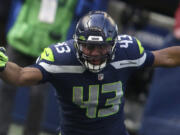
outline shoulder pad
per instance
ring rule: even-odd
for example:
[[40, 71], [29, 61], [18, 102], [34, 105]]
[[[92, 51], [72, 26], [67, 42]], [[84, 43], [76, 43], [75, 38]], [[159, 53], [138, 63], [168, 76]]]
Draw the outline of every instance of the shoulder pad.
[[140, 56], [142, 53], [143, 55], [144, 50], [143, 46], [142, 46], [140, 41], [136, 38], [129, 35], [119, 35], [118, 37], [118, 41], [120, 48], [130, 48], [128, 49], [133, 48], [137, 48], [139, 51]]
[[42, 59], [52, 62], [54, 62], [54, 56], [52, 51], [51, 48], [47, 47], [49, 48], [45, 48], [43, 52], [41, 53], [40, 60], [44, 60]]

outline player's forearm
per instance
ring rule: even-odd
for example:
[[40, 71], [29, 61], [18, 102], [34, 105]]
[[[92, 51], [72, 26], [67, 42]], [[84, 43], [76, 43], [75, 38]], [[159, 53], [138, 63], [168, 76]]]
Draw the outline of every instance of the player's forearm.
[[18, 85], [16, 86], [20, 85], [21, 73], [22, 68], [16, 64], [11, 62], [7, 62], [6, 66], [4, 71], [0, 73], [0, 77], [6, 82], [14, 85]]
[[169, 67], [173, 67], [180, 66], [180, 46], [175, 46], [167, 48], [161, 50], [155, 51], [153, 52], [155, 56], [154, 66], [158, 66]]
[[14, 63], [10, 62], [7, 62], [6, 66], [3, 72], [0, 73], [0, 77], [5, 81], [11, 84], [18, 86], [27, 86], [34, 85], [39, 83], [39, 81], [41, 81], [43, 77], [41, 72], [38, 68], [28, 67], [23, 67], [23, 68]]
[[167, 61], [168, 59], [170, 64], [168, 65], [173, 67], [176, 66], [180, 66], [180, 46], [173, 46], [175, 47], [171, 47], [165, 50], [165, 53], [167, 53], [168, 57]]

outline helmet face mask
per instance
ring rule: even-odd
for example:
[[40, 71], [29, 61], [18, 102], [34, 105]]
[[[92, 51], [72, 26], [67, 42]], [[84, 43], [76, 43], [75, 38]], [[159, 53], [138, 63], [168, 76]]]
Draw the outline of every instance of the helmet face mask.
[[[90, 44], [86, 45], [79, 44], [82, 58], [88, 62], [95, 65], [99, 65], [106, 61], [108, 61], [110, 59], [112, 52], [112, 47], [114, 46], [110, 45], [94, 45]], [[95, 50], [96, 54], [93, 53]], [[96, 63], [98, 62], [98, 64], [94, 64]]]
[[107, 13], [99, 11], [93, 11], [95, 12], [91, 12], [82, 18], [78, 23], [76, 27], [76, 31], [74, 37], [74, 42], [77, 52], [77, 57], [80, 61], [88, 70], [92, 72], [96, 72], [96, 73], [100, 71], [104, 68], [106, 67], [107, 63], [109, 63], [113, 58], [117, 36], [118, 35], [118, 31], [117, 26], [112, 19]]

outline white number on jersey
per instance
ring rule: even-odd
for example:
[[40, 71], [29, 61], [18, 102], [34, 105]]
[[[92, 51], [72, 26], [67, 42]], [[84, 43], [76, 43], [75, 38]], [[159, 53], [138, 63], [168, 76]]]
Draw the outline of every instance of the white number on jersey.
[[121, 48], [128, 48], [129, 44], [132, 44], [133, 42], [132, 37], [128, 35], [121, 35], [119, 36], [118, 37], [118, 43], [119, 43]]
[[[122, 84], [123, 83], [119, 81], [119, 82], [104, 84], [100, 87], [100, 85], [90, 85], [89, 88], [89, 97], [87, 101], [83, 100], [84, 98], [84, 91], [88, 91], [86, 90], [84, 90], [82, 86], [77, 87], [73, 87], [73, 102], [78, 105], [81, 107], [79, 108], [85, 108], [86, 110], [86, 115], [89, 119], [90, 118], [104, 117], [112, 115], [118, 112], [119, 110], [119, 106], [121, 102], [121, 98], [123, 95]], [[110, 93], [113, 91], [115, 96], [111, 98], [106, 98], [105, 101], [106, 99], [105, 103], [104, 108], [99, 108], [99, 102], [100, 97], [98, 96], [101, 94]], [[102, 90], [99, 89], [101, 88]]]
[[58, 53], [69, 53], [71, 50], [69, 46], [64, 42], [63, 43], [59, 43], [56, 45], [55, 46], [56, 49]]

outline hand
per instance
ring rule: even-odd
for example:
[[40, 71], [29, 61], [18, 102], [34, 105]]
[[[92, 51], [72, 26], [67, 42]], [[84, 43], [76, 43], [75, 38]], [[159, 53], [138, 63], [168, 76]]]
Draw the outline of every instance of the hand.
[[5, 68], [7, 61], [8, 63], [8, 58], [5, 54], [6, 50], [4, 47], [0, 47], [0, 72], [2, 72]]

